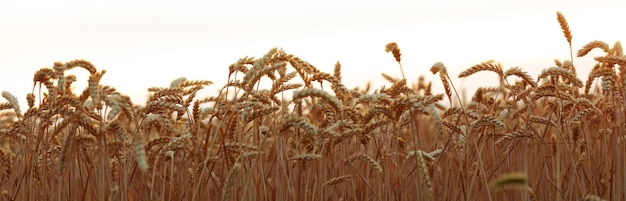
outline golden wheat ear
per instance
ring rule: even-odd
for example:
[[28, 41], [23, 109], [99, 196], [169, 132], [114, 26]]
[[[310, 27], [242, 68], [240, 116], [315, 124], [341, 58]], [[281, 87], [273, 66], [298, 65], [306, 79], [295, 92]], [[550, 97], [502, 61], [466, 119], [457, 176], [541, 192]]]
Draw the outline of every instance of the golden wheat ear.
[[447, 70], [445, 66], [442, 62], [438, 62], [434, 64], [433, 65], [430, 70], [433, 74], [439, 73], [440, 78], [443, 84], [446, 94], [448, 96], [451, 106], [452, 104], [452, 93], [450, 85], [447, 78], [448, 78], [449, 74], [448, 76]]
[[[570, 49], [570, 61], [574, 62], [573, 61], [572, 40], [573, 35], [572, 34], [567, 21], [563, 14], [559, 11], [557, 11], [557, 22], [558, 20], [560, 26], [567, 41]], [[576, 72], [573, 63], [571, 67], [573, 72], [575, 76], [576, 74]]]
[[559, 11], [557, 11], [557, 19], [564, 34], [564, 36], [570, 45], [571, 45], [572, 37], [571, 31], [568, 24], [566, 19], [563, 14]]
[[407, 79], [406, 78], [404, 74], [401, 62], [401, 56], [400, 49], [396, 42], [391, 42], [386, 45], [385, 50], [387, 52], [391, 52], [398, 63], [401, 71], [402, 77], [403, 79]]

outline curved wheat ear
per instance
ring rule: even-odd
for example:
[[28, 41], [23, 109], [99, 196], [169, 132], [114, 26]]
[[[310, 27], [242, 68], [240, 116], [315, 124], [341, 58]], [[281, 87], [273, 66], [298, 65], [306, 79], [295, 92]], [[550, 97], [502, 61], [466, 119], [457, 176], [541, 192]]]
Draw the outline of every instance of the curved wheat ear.
[[371, 108], [367, 112], [367, 114], [361, 119], [365, 122], [368, 122], [378, 114], [382, 114], [391, 119], [394, 119], [393, 114], [393, 113], [390, 108], [382, 106], [375, 106]]
[[396, 42], [391, 42], [386, 45], [385, 50], [387, 52], [391, 52], [398, 63], [399, 62], [401, 61], [401, 55], [400, 50]]
[[396, 42], [391, 42], [386, 45], [385, 51], [388, 52], [392, 52], [393, 55], [395, 59], [398, 63], [400, 68], [403, 79], [407, 79], [406, 78], [404, 74], [401, 62], [401, 55], [400, 50]]
[[395, 78], [390, 75], [387, 74], [383, 72], [382, 74], [381, 72], [381, 76], [386, 80], [389, 81], [389, 82], [394, 84], [400, 82], [401, 80], [402, 79]]
[[295, 91], [293, 94], [293, 98], [294, 102], [300, 101], [303, 98], [309, 96], [318, 97], [325, 100], [330, 103], [333, 108], [334, 109], [338, 112], [342, 111], [343, 106], [339, 100], [335, 97], [324, 91], [318, 89], [312, 88], [308, 88], [303, 90]]
[[499, 144], [501, 144], [512, 140], [516, 138], [525, 137], [534, 137], [528, 132], [526, 132], [522, 130], [518, 130], [514, 131], [505, 135], [499, 139], [494, 143]]
[[477, 72], [486, 70], [487, 71], [491, 71], [497, 73], [500, 78], [503, 79], [504, 77], [504, 72], [503, 72], [501, 64], [499, 63], [495, 64], [493, 60], [488, 60], [490, 61], [483, 62], [479, 64], [475, 65], [464, 71], [459, 74], [459, 78], [463, 78], [471, 75]]
[[591, 86], [592, 85], [594, 80], [599, 77], [612, 77], [616, 78], [617, 75], [616, 75], [614, 70], [611, 68], [599, 68], [601, 69], [596, 69], [589, 73], [589, 76], [587, 81], [585, 85], [585, 93], [588, 94]]
[[335, 177], [329, 180], [322, 185], [324, 186], [330, 186], [338, 184], [343, 182], [351, 178], [351, 175], [342, 175], [344, 176]]
[[[626, 66], [626, 57], [622, 56], [606, 55], [608, 56], [602, 56], [593, 58], [596, 60], [596, 61], [605, 63], [610, 64], [617, 64], [621, 66]], [[613, 65], [609, 65], [611, 66]]]
[[586, 117], [593, 113], [596, 113], [601, 114], [599, 113], [601, 112], [594, 108], [588, 108], [581, 110], [578, 112], [576, 114], [571, 120], [572, 122], [576, 122], [581, 120], [585, 120]]
[[583, 85], [582, 81], [576, 77], [576, 76], [573, 72], [563, 68], [557, 67], [549, 67], [551, 68], [544, 69], [541, 73], [538, 78], [538, 80], [550, 76], [561, 76], [562, 78], [566, 78], [566, 79], [577, 87], [582, 87]]
[[88, 71], [89, 71], [89, 73], [93, 75], [93, 74], [97, 73], [97, 70], [93, 64], [92, 64], [88, 61], [78, 59], [80, 60], [75, 60], [68, 62], [65, 63], [65, 70], [69, 70], [75, 67], [81, 67]]
[[489, 116], [481, 116], [480, 118], [472, 122], [471, 123], [472, 127], [475, 129], [486, 126], [496, 126], [505, 130], [506, 126], [503, 121], [495, 117]]
[[[308, 80], [311, 81], [317, 81], [322, 82], [322, 80], [325, 80], [331, 83], [331, 87], [335, 93], [335, 94], [339, 99], [343, 99], [341, 98], [346, 95], [350, 95], [348, 89], [341, 83], [340, 79], [337, 79], [335, 75], [331, 75], [327, 73], [321, 72], [317, 73], [316, 73]], [[334, 72], [337, 73], [338, 71]]]
[[598, 48], [602, 49], [605, 53], [609, 53], [611, 51], [608, 44], [602, 41], [596, 40], [591, 42], [590, 42], [585, 45], [580, 49], [577, 52], [577, 57], [582, 57], [589, 53], [592, 50], [596, 48]]
[[246, 87], [246, 91], [251, 91], [252, 89], [264, 74], [269, 76], [276, 70], [281, 68], [285, 68], [287, 64], [285, 61], [279, 61], [272, 64], [273, 65], [266, 66], [262, 68], [254, 68], [252, 69], [245, 75], [242, 83], [244, 83]]
[[309, 122], [303, 117], [298, 116], [294, 115], [285, 115], [282, 121], [282, 125], [280, 131], [282, 132], [293, 126], [302, 128], [303, 129], [309, 133], [309, 134], [314, 135], [318, 133], [318, 127], [314, 125]]
[[262, 108], [252, 113], [251, 115], [247, 116], [246, 117], [246, 121], [244, 122], [248, 123], [264, 116], [269, 115], [281, 109], [279, 108], [281, 107], [265, 107], [267, 108]]
[[543, 124], [547, 125], [552, 126], [556, 125], [556, 123], [548, 118], [542, 117], [540, 116], [530, 115], [529, 121], [531, 122]]
[[357, 153], [346, 159], [346, 163], [350, 164], [353, 160], [357, 159], [362, 160], [367, 162], [370, 167], [379, 172], [382, 172], [382, 166], [375, 160], [369, 156], [365, 154], [361, 153]]
[[561, 12], [557, 12], [557, 19], [560, 25], [565, 37], [570, 45], [571, 47], [572, 36], [571, 31], [567, 22], [565, 18]]
[[246, 56], [247, 57], [240, 58], [237, 62], [230, 65], [229, 68], [229, 75], [231, 75], [236, 72], [241, 72], [244, 74], [246, 74], [249, 70], [247, 66], [245, 65], [253, 65], [255, 61], [254, 57], [250, 57]]
[[528, 180], [526, 175], [522, 173], [509, 173], [511, 174], [504, 175], [493, 180], [492, 179], [491, 185], [492, 187], [497, 188], [509, 186], [524, 186], [527, 184]]
[[439, 75], [442, 82], [445, 90], [450, 102], [452, 102], [451, 98], [452, 94], [450, 85], [446, 77], [448, 77], [447, 70], [445, 66], [442, 62], [438, 62], [434, 64], [433, 65], [430, 70], [433, 74], [435, 74], [439, 71]]
[[518, 67], [514, 67], [509, 69], [505, 72], [505, 77], [507, 77], [511, 75], [514, 75], [519, 77], [527, 83], [531, 85], [532, 87], [536, 87], [537, 85], [536, 83], [530, 75], [529, 76], [527, 72], [520, 70], [522, 69]]

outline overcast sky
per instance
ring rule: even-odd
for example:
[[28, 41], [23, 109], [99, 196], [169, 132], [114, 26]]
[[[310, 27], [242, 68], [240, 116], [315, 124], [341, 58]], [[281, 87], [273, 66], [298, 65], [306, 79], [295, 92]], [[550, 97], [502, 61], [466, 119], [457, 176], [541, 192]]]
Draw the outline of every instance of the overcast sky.
[[[55, 61], [65, 62], [75, 59], [89, 60], [99, 69], [108, 70], [101, 82], [132, 96], [135, 103], [143, 104], [148, 86], [168, 86], [170, 81], [179, 77], [212, 80], [216, 85], [207, 91], [212, 93], [225, 84], [229, 65], [246, 56], [261, 56], [273, 47], [279, 47], [308, 61], [322, 70], [330, 73], [337, 60], [343, 64], [343, 77], [347, 87], [364, 86], [369, 79], [377, 87], [386, 83], [379, 75], [383, 72], [400, 78], [400, 71], [392, 56], [383, 50], [388, 42], [397, 42], [402, 52], [404, 71], [411, 83], [421, 74], [434, 81], [435, 89], [441, 91], [441, 83], [428, 71], [431, 65], [439, 61], [445, 64], [458, 87], [471, 89], [479, 85], [497, 85], [489, 73], [475, 75], [465, 80], [457, 79], [458, 72], [477, 63], [491, 59], [502, 62], [505, 68], [519, 66], [536, 78], [541, 69], [553, 66], [553, 59], [569, 60], [569, 48], [556, 20], [556, 11], [562, 11], [569, 22], [573, 34], [574, 51], [593, 40], [602, 40], [610, 44], [626, 37], [626, 29], [622, 25], [626, 19], [626, 1], [436, 1], [308, 1], [269, 1], [205, 1], [201, 3], [188, 1], [172, 3], [168, 1], [110, 1], [92, 2], [80, 1], [0, 2], [0, 90], [11, 92], [24, 101], [25, 94], [31, 91], [33, 73], [40, 68], [52, 66]], [[584, 80], [593, 63], [590, 57], [585, 59], [575, 59], [580, 77]], [[76, 70], [71, 72], [81, 78], [83, 87], [88, 73]]]

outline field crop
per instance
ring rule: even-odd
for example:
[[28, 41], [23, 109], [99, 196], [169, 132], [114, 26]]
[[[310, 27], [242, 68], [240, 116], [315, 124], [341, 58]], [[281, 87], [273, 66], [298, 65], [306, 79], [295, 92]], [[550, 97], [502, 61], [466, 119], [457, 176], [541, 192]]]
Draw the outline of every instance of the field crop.
[[[557, 20], [569, 45], [571, 59], [562, 61], [555, 60], [555, 67], [545, 68], [536, 78], [517, 67], [506, 69], [496, 61], [481, 62], [460, 73], [457, 78], [473, 76], [478, 72], [496, 74], [499, 78], [492, 87], [479, 87], [470, 100], [461, 100], [444, 64], [435, 61], [430, 71], [440, 78], [430, 82], [422, 76], [413, 84], [408, 83], [402, 70], [402, 55], [398, 44], [390, 43], [384, 48], [398, 64], [403, 77], [398, 78], [382, 73], [390, 86], [375, 89], [368, 85], [362, 88], [348, 89], [342, 81], [342, 66], [338, 61], [333, 72], [322, 72], [311, 64], [278, 48], [272, 49], [260, 58], [244, 57], [229, 66], [228, 82], [214, 96], [198, 97], [198, 92], [213, 82], [206, 80], [174, 79], [168, 87], [153, 87], [148, 89], [150, 96], [145, 104], [134, 104], [128, 96], [99, 81], [107, 73], [84, 60], [54, 63], [52, 67], [39, 69], [33, 76], [33, 91], [26, 96], [27, 107], [20, 106], [17, 97], [5, 91], [1, 94], [7, 101], [0, 104], [0, 190], [5, 200], [342, 200], [626, 200], [625, 113], [626, 60], [620, 41], [610, 45], [602, 41], [591, 41], [574, 53], [572, 49], [572, 34], [565, 18], [559, 11]], [[591, 51], [603, 51], [607, 55], [595, 57], [597, 63], [583, 82], [576, 73], [574, 57], [583, 57]], [[87, 87], [81, 91], [73, 85], [77, 78], [66, 71], [80, 67], [89, 73]], [[443, 85], [444, 92], [431, 91], [433, 83]]]

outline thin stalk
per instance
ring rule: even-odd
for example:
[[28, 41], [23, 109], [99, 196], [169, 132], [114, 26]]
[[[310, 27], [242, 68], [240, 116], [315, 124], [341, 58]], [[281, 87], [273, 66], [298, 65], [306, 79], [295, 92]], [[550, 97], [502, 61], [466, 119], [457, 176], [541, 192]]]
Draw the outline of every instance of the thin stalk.
[[350, 164], [350, 165], [353, 169], [359, 176], [372, 192], [372, 194], [374, 194], [377, 199], [377, 200], [381, 201], [382, 200], [379, 196], [375, 191], [374, 189], [360, 172], [355, 168], [353, 164]]
[[[472, 141], [477, 153], [479, 167], [480, 169], [482, 178], [485, 185], [489, 200], [490, 201], [492, 201], [492, 199], [487, 179], [486, 178], [484, 169], [483, 165], [483, 161], [478, 148], [475, 140]], [[450, 84], [459, 102], [460, 106], [464, 113], [463, 117], [464, 116], [468, 124], [468, 126], [470, 122], [468, 117], [467, 116], [466, 111], [464, 107], [456, 89], [456, 88], [452, 82], [450, 82]], [[449, 82], [451, 80], [448, 74], [446, 73], [445, 77], [446, 76]], [[472, 129], [471, 125], [468, 129], [470, 132]], [[471, 189], [470, 192], [471, 194]]]

